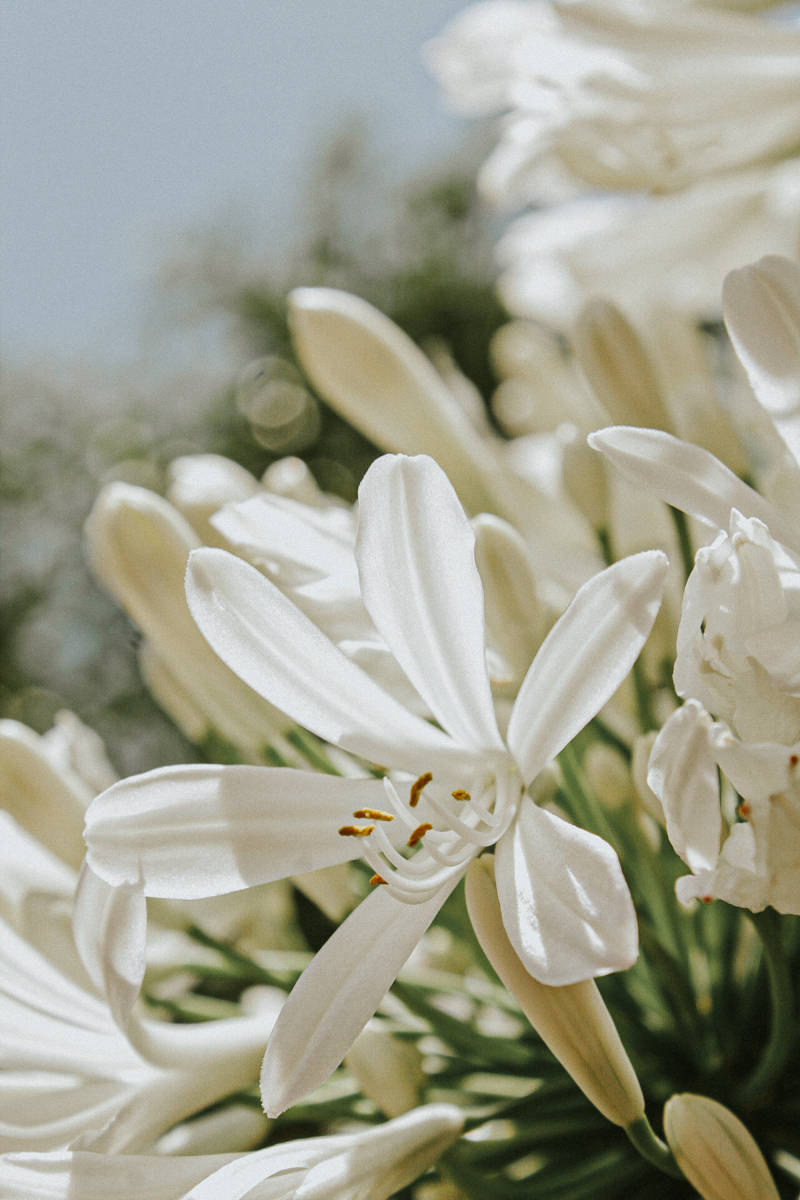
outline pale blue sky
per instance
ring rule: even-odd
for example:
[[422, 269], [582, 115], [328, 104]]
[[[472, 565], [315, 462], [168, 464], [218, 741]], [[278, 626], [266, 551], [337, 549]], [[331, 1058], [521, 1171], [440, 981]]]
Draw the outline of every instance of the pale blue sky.
[[10, 359], [40, 361], [50, 355], [121, 360], [133, 351], [136, 326], [160, 256], [182, 230], [211, 225], [233, 210], [245, 214], [277, 248], [291, 240], [292, 218], [314, 148], [349, 114], [366, 114], [380, 148], [398, 179], [458, 147], [465, 132], [460, 122], [445, 115], [436, 88], [420, 63], [420, 47], [466, 4], [461, 0], [223, 0], [0, 0], [0, 35], [3, 259], [0, 304], [3, 349]]

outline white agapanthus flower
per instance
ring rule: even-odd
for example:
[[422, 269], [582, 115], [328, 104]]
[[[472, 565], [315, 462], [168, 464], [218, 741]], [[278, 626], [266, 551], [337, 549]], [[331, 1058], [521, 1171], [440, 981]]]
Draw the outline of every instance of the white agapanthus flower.
[[78, 1150], [53, 1153], [15, 1153], [0, 1158], [0, 1200], [108, 1200], [109, 1196], [124, 1195], [125, 1200], [384, 1200], [421, 1176], [460, 1135], [464, 1120], [459, 1109], [447, 1104], [432, 1104], [367, 1130], [281, 1143], [246, 1155], [121, 1155]]
[[724, 12], [721, 6], [646, 4], [617, 0], [552, 3], [494, 0], [467, 8], [428, 48], [428, 59], [454, 105], [469, 111], [507, 113], [500, 144], [484, 171], [483, 184], [489, 193], [515, 205], [540, 198], [554, 172], [593, 188], [671, 191], [693, 182], [794, 154], [800, 132], [797, 87], [800, 76], [800, 34], [791, 20], [766, 22], [761, 16]]
[[374, 891], [335, 933], [301, 978], [283, 1012], [265, 1057], [261, 1086], [269, 1112], [279, 1112], [328, 1076], [374, 1011], [403, 963], [469, 865], [484, 850], [496, 844], [498, 893], [508, 936], [527, 969], [545, 984], [565, 984], [629, 966], [636, 954], [636, 918], [616, 856], [606, 842], [533, 804], [526, 789], [539, 772], [605, 704], [629, 671], [655, 619], [667, 565], [663, 554], [650, 552], [621, 561], [585, 584], [538, 650], [512, 708], [505, 737], [498, 730], [486, 668], [483, 593], [474, 558], [474, 533], [448, 481], [431, 459], [386, 456], [371, 467], [362, 484], [356, 555], [364, 605], [386, 644], [437, 723], [433, 725], [405, 707], [348, 659], [281, 592], [244, 561], [216, 549], [197, 551], [189, 567], [187, 591], [193, 616], [213, 647], [245, 682], [322, 739], [391, 770], [386, 780], [340, 778], [292, 770], [204, 766], [169, 768], [122, 782], [92, 802], [86, 834], [92, 867], [113, 885], [139, 880], [151, 896], [196, 896], [228, 891], [360, 856], [373, 868]]

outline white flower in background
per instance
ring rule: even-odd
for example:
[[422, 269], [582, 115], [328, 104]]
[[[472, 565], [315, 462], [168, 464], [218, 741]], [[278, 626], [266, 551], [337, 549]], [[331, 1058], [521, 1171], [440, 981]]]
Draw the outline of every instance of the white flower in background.
[[460, 1110], [447, 1104], [425, 1106], [372, 1129], [283, 1143], [246, 1155], [172, 1156], [124, 1155], [70, 1151], [50, 1154], [34, 1153], [10, 1154], [0, 1158], [0, 1200], [103, 1200], [118, 1194], [124, 1180], [124, 1200], [277, 1200], [386, 1200], [426, 1171], [460, 1135], [464, 1123]]
[[631, 315], [669, 304], [694, 318], [715, 315], [719, 286], [725, 271], [771, 250], [794, 255], [800, 230], [797, 202], [800, 168], [794, 158], [800, 132], [797, 86], [800, 37], [795, 16], [723, 11], [766, 8], [758, 4], [582, 2], [555, 3], [496, 0], [467, 8], [428, 46], [428, 61], [452, 106], [471, 115], [504, 114], [498, 146], [481, 173], [482, 190], [497, 204], [514, 209], [533, 202], [539, 209], [514, 222], [500, 242], [501, 294], [510, 311], [567, 330], [588, 298], [597, 295], [613, 300]]
[[793, 154], [800, 139], [797, 87], [800, 80], [800, 34], [789, 20], [775, 21], [693, 5], [639, 4], [612, 0], [563, 3], [511, 3], [501, 0], [467, 8], [428, 48], [428, 59], [454, 105], [471, 112], [507, 111], [499, 147], [483, 171], [485, 191], [514, 205], [542, 198], [541, 178], [554, 174], [593, 188], [667, 191], [685, 187], [692, 182]]
[[704, 181], [683, 192], [642, 196], [589, 194], [515, 219], [498, 242], [497, 256], [501, 271], [498, 290], [510, 313], [538, 320], [567, 334], [587, 300], [598, 295], [619, 305], [629, 316], [642, 318], [665, 307], [695, 321], [717, 316], [720, 284], [728, 271], [771, 251], [794, 256], [800, 236], [800, 163], [795, 160]]
[[[445, 476], [429, 458], [385, 457], [373, 465], [361, 485], [357, 557], [363, 600], [378, 630], [440, 729], [406, 709], [342, 654], [281, 592], [241, 560], [214, 549], [198, 552], [189, 567], [188, 596], [194, 617], [210, 642], [241, 678], [322, 739], [404, 774], [382, 781], [341, 779], [301, 772], [239, 767], [166, 768], [117, 785], [92, 803], [87, 826], [90, 863], [111, 884], [141, 880], [149, 895], [210, 895], [363, 855], [374, 871], [375, 890], [329, 940], [295, 987], [268, 1048], [261, 1084], [269, 1112], [280, 1111], [332, 1072], [471, 861], [496, 842], [498, 890], [508, 935], [528, 971], [546, 983], [566, 983], [623, 968], [636, 956], [635, 917], [615, 853], [604, 841], [537, 807], [526, 795], [526, 786], [608, 700], [629, 671], [653, 623], [667, 565], [656, 551], [621, 561], [586, 584], [542, 644], [519, 691], [504, 740], [498, 731], [485, 664], [483, 595], [475, 563], [473, 532]], [[399, 852], [402, 842], [416, 848], [413, 854]]]
[[666, 1138], [680, 1168], [704, 1200], [779, 1200], [779, 1194], [766, 1162], [754, 1139], [742, 1122], [725, 1106], [705, 1096], [684, 1093], [672, 1096], [665, 1106], [664, 1123]]

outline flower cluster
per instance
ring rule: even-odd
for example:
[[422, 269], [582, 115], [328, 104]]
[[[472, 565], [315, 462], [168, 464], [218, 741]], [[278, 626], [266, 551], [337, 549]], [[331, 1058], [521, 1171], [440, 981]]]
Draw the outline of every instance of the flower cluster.
[[[800, 1178], [796, 973], [800, 957], [800, 265], [774, 252], [725, 276], [722, 329], [700, 328], [714, 274], [744, 247], [784, 249], [796, 239], [798, 34], [791, 18], [761, 3], [492, 0], [465, 12], [429, 51], [446, 88], [468, 108], [508, 113], [503, 140], [484, 173], [487, 189], [512, 203], [549, 203], [505, 238], [517, 272], [513, 307], [568, 329], [570, 342], [524, 320], [503, 327], [493, 346], [500, 381], [488, 418], [450, 360], [443, 375], [403, 331], [362, 299], [329, 288], [302, 288], [290, 296], [290, 330], [299, 367], [316, 394], [380, 447], [352, 505], [322, 490], [299, 459], [277, 459], [260, 479], [218, 454], [173, 461], [166, 494], [116, 482], [101, 491], [84, 529], [89, 563], [138, 628], [141, 671], [155, 698], [197, 749], [197, 760], [117, 779], [98, 736], [67, 712], [43, 735], [13, 720], [0, 721], [0, 1047], [0, 1199], [251, 1200], [460, 1200], [480, 1196], [679, 1198], [691, 1184], [705, 1200], [773, 1200], [793, 1193]], [[282, 381], [316, 422], [320, 407], [292, 366]], [[644, 236], [663, 289], [627, 266]], [[247, 417], [261, 432], [293, 421], [247, 403]], [[640, 331], [618, 305], [647, 296], [651, 320]], [[245, 374], [239, 401], [256, 394], [264, 363]], [[533, 283], [524, 238], [533, 238], [538, 272]], [[587, 277], [611, 297], [587, 300]], [[582, 186], [626, 195], [578, 197]], [[703, 262], [688, 248], [709, 234]]]

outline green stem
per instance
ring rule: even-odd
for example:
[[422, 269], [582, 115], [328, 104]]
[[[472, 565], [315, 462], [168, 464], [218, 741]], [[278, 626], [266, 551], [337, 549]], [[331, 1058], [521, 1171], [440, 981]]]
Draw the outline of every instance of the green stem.
[[761, 940], [769, 986], [771, 1014], [770, 1036], [755, 1070], [742, 1089], [740, 1100], [743, 1104], [752, 1104], [779, 1077], [793, 1049], [796, 1037], [793, 990], [787, 961], [782, 942], [779, 916], [772, 908], [759, 913], [747, 912]]
[[633, 1145], [642, 1157], [664, 1173], [677, 1178], [684, 1179], [683, 1174], [674, 1159], [669, 1147], [655, 1133], [645, 1115], [625, 1128], [625, 1132]]
[[686, 514], [669, 504], [668, 508], [673, 521], [678, 539], [680, 552], [685, 574], [687, 578], [693, 569], [694, 563], [694, 554], [690, 538]]

